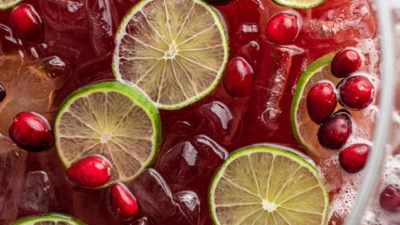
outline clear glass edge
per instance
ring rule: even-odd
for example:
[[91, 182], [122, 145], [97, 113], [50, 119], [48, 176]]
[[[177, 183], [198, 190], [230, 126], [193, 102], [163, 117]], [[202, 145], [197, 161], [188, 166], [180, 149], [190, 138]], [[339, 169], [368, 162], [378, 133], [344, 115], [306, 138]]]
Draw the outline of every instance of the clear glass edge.
[[388, 140], [391, 123], [393, 102], [396, 82], [395, 83], [394, 68], [394, 52], [393, 31], [394, 25], [392, 21], [392, 10], [389, 5], [391, 1], [383, 0], [374, 0], [379, 24], [381, 51], [381, 56], [382, 62], [380, 70], [381, 72], [381, 84], [379, 100], [379, 112], [373, 138], [373, 150], [370, 152], [365, 170], [364, 178], [359, 189], [354, 206], [349, 215], [345, 220], [345, 225], [353, 225], [360, 224], [368, 206], [371, 198], [378, 185], [383, 162], [386, 151], [386, 145]]

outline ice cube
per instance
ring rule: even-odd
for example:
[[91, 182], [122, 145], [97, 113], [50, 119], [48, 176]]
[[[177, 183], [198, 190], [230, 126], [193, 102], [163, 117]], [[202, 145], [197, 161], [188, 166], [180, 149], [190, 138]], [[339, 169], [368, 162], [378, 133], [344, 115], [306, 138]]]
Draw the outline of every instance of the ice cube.
[[25, 177], [24, 181], [19, 198], [18, 203], [18, 209], [23, 212], [28, 213], [43, 213], [53, 211], [57, 209], [58, 205], [58, 200], [53, 185], [45, 171], [30, 171]]
[[179, 210], [182, 214], [187, 220], [187, 224], [194, 225], [198, 225], [200, 222], [200, 201], [198, 196], [195, 191], [187, 190], [183, 190], [185, 191], [180, 191], [176, 193], [173, 195], [173, 199], [178, 205]]
[[97, 1], [92, 1], [93, 3], [88, 2], [88, 13], [91, 29], [91, 37], [93, 49], [94, 49], [96, 54], [99, 56], [106, 54], [112, 50], [114, 46], [114, 34], [117, 27], [116, 21], [120, 21], [118, 20], [113, 1], [107, 0], [99, 0]]
[[196, 110], [195, 110], [198, 120], [202, 122], [203, 129], [205, 134], [208, 135], [219, 142], [219, 143], [227, 145], [236, 140], [234, 137], [240, 134], [241, 129], [242, 125], [241, 116], [241, 112], [234, 107], [230, 107], [227, 105], [219, 101], [214, 101], [202, 105]]
[[86, 10], [85, 6], [86, 2], [85, 0], [40, 0], [39, 2], [42, 13], [42, 18], [46, 21], [46, 25], [50, 28], [58, 30], [75, 29], [81, 29], [88, 25], [83, 21], [87, 16]]
[[[208, 179], [210, 179], [217, 167], [221, 165], [228, 155], [227, 151], [215, 141], [206, 135], [198, 135], [192, 138], [189, 138], [185, 141], [181, 141], [170, 148], [167, 152], [160, 156], [155, 164], [155, 168], [161, 172], [164, 176], [168, 177], [172, 184], [181, 186], [184, 185], [202, 180], [204, 184], [208, 184]], [[197, 188], [200, 188], [197, 184]]]
[[6, 97], [0, 106], [0, 114], [2, 115], [0, 119], [0, 132], [4, 135], [8, 133], [8, 127], [12, 119], [18, 112], [25, 111], [34, 111], [38, 113], [43, 114], [51, 121], [52, 121], [56, 108], [54, 108], [53, 104], [55, 93], [62, 85], [66, 78], [58, 73], [63, 65], [61, 60], [57, 57], [49, 57], [33, 61], [29, 61], [26, 57], [16, 54], [14, 55], [2, 56], [0, 63], [0, 69], [2, 72], [0, 76], [0, 83], [4, 86], [7, 93]]
[[155, 169], [149, 168], [142, 172], [142, 174], [135, 180], [133, 182], [131, 186], [132, 192], [137, 198], [138, 203], [140, 208], [146, 213], [156, 220], [163, 221], [167, 219], [175, 213], [176, 209], [175, 203], [173, 202], [172, 195], [171, 191], [168, 185], [162, 176]]
[[309, 46], [313, 45], [317, 47], [328, 48], [332, 48], [332, 42], [338, 44], [346, 44], [351, 45], [357, 43], [358, 40], [372, 37], [376, 32], [377, 27], [376, 20], [374, 17], [374, 13], [368, 1], [366, 0], [352, 0], [351, 2], [339, 0], [334, 0], [329, 3], [313, 9], [312, 18], [305, 22], [299, 38], [301, 42]]
[[148, 225], [150, 224], [147, 218], [146, 217], [142, 217], [144, 218], [141, 218], [137, 220], [136, 220], [131, 224], [134, 225]]
[[24, 171], [25, 171], [26, 164], [25, 163], [27, 155], [25, 151], [18, 150], [9, 142], [1, 138], [0, 139], [0, 213], [0, 224], [8, 224], [12, 221], [16, 219], [18, 212], [17, 208], [15, 206], [17, 203], [18, 196], [20, 192], [22, 184]]

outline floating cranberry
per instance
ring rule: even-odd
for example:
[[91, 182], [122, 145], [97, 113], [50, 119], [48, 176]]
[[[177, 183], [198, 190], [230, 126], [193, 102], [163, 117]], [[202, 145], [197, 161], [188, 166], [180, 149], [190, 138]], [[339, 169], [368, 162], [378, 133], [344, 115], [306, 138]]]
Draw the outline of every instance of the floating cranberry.
[[136, 214], [138, 211], [138, 205], [136, 199], [126, 186], [121, 183], [116, 183], [111, 186], [109, 190], [110, 196], [110, 201], [111, 209], [113, 213], [118, 220], [125, 221], [132, 219]]
[[356, 144], [354, 144], [345, 148], [345, 149], [340, 152], [339, 157], [339, 162], [341, 166], [346, 172], [351, 173], [356, 173], [360, 171], [364, 168], [370, 150], [370, 146], [366, 144], [360, 143]]
[[6, 96], [6, 91], [3, 85], [1, 83], [0, 86], [0, 102], [2, 102]]
[[349, 109], [358, 110], [365, 108], [373, 101], [374, 95], [374, 87], [371, 81], [366, 76], [362, 75], [355, 75], [344, 79], [338, 84], [339, 100], [340, 104]]
[[357, 71], [361, 67], [362, 63], [362, 58], [360, 54], [356, 49], [350, 48], [345, 48], [337, 53], [333, 59], [331, 63], [331, 73], [336, 77], [341, 78], [346, 77], [350, 74]]
[[28, 151], [41, 151], [49, 148], [53, 146], [54, 142], [54, 136], [50, 125], [46, 118], [39, 114], [34, 112], [19, 112], [13, 119], [10, 127], [9, 128], [9, 135], [12, 141], [14, 141], [17, 145], [19, 147]]
[[276, 44], [281, 45], [291, 44], [297, 37], [299, 33], [301, 24], [300, 20], [301, 18], [294, 12], [289, 11], [285, 11], [277, 14], [272, 17], [267, 23], [266, 28], [266, 34], [269, 39]]
[[312, 86], [308, 93], [306, 98], [307, 106], [308, 113], [312, 121], [318, 124], [320, 124], [333, 113], [336, 107], [337, 103], [337, 97], [336, 90], [332, 84], [328, 82], [320, 82]]
[[347, 141], [352, 132], [352, 125], [351, 116], [349, 112], [345, 110], [340, 110], [328, 118], [320, 127], [317, 134], [319, 143], [325, 148], [332, 150], [337, 150], [341, 148]]
[[250, 95], [252, 91], [253, 83], [253, 70], [251, 66], [245, 59], [240, 57], [236, 57], [231, 60], [228, 64], [226, 70], [224, 80], [224, 86], [227, 92], [231, 95], [237, 97], [245, 97]]
[[110, 180], [111, 172], [111, 166], [107, 160], [100, 156], [92, 155], [94, 156], [88, 156], [71, 165], [66, 172], [67, 177], [72, 181], [84, 187], [93, 188], [99, 187], [103, 185]]
[[399, 212], [400, 210], [400, 190], [397, 188], [393, 186], [389, 185], [384, 189], [380, 195], [380, 206], [385, 210], [392, 212]]
[[43, 42], [44, 38], [44, 24], [40, 16], [32, 5], [23, 3], [16, 6], [11, 13], [11, 17], [10, 19], [13, 26], [16, 32], [26, 40], [38, 43]]

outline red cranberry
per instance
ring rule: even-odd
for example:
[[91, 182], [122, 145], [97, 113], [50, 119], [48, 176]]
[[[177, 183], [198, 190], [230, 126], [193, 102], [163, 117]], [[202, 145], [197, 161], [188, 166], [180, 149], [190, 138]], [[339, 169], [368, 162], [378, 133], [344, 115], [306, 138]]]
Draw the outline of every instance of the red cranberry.
[[11, 22], [17, 33], [21, 36], [29, 41], [35, 42], [39, 43], [44, 41], [44, 24], [40, 16], [32, 5], [23, 3], [16, 6], [11, 13]]
[[372, 83], [366, 76], [362, 75], [356, 75], [344, 79], [338, 84], [339, 100], [340, 104], [350, 109], [356, 110], [360, 110], [367, 107], [373, 100], [375, 91]]
[[71, 165], [66, 171], [67, 177], [72, 181], [84, 187], [95, 188], [103, 185], [110, 180], [111, 172], [111, 166], [107, 160], [100, 156], [92, 155], [94, 156], [88, 156]]
[[344, 110], [340, 110], [328, 118], [320, 127], [317, 134], [319, 142], [324, 148], [332, 150], [337, 150], [341, 148], [347, 141], [352, 132], [352, 124], [351, 117], [350, 113]]
[[400, 190], [397, 188], [393, 186], [389, 185], [384, 189], [380, 195], [380, 206], [385, 210], [392, 212], [399, 212], [400, 210]]
[[0, 86], [0, 102], [2, 102], [6, 96], [6, 91], [3, 85], [1, 83]]
[[336, 77], [341, 78], [346, 77], [350, 74], [357, 71], [361, 67], [362, 63], [362, 58], [360, 54], [356, 49], [350, 48], [345, 48], [337, 53], [333, 59], [331, 63], [331, 73]]
[[307, 109], [311, 120], [318, 124], [320, 124], [333, 113], [336, 107], [337, 103], [337, 99], [336, 90], [331, 83], [325, 82], [319, 82], [312, 87], [309, 91], [306, 98], [307, 104]]
[[231, 60], [228, 64], [226, 70], [224, 80], [224, 86], [227, 92], [231, 95], [237, 97], [245, 97], [250, 95], [252, 91], [253, 79], [253, 70], [251, 66], [245, 59], [240, 57], [236, 57]]
[[296, 13], [287, 11], [276, 14], [267, 22], [266, 29], [266, 34], [269, 39], [276, 44], [281, 45], [291, 44], [297, 37], [299, 33], [301, 24], [300, 20], [301, 18]]
[[138, 211], [138, 205], [136, 199], [126, 186], [121, 183], [114, 183], [110, 188], [110, 202], [112, 211], [117, 218], [118, 219], [122, 221], [126, 221], [131, 219], [135, 216]]
[[356, 173], [360, 171], [364, 168], [370, 150], [370, 146], [366, 144], [360, 143], [358, 144], [354, 144], [345, 148], [344, 150], [340, 152], [339, 157], [339, 162], [341, 166], [346, 172], [351, 173]]
[[54, 136], [50, 125], [46, 118], [39, 114], [34, 112], [19, 112], [13, 119], [10, 127], [9, 128], [9, 135], [12, 141], [14, 141], [17, 145], [19, 147], [28, 151], [41, 151], [49, 148], [53, 146], [54, 142]]

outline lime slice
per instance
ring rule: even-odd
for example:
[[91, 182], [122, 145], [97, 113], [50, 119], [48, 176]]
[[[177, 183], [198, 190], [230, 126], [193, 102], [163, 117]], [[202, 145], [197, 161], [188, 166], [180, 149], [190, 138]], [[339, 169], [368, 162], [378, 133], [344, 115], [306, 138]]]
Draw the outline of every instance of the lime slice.
[[275, 3], [280, 5], [285, 6], [292, 8], [296, 8], [303, 9], [312, 8], [317, 6], [325, 2], [327, 0], [273, 0]]
[[116, 46], [113, 59], [113, 70], [117, 80], [124, 81], [140, 88], [148, 94], [157, 107], [164, 109], [177, 109], [190, 104], [202, 98], [214, 89], [222, 76], [228, 57], [228, 43], [225, 30], [217, 13], [208, 5], [201, 0], [181, 0], [177, 1], [165, 0], [142, 0], [125, 16], [116, 34]]
[[209, 198], [211, 215], [215, 225], [249, 224], [288, 225], [323, 225], [326, 221], [329, 202], [329, 196], [316, 168], [306, 159], [290, 150], [271, 145], [254, 145], [237, 150], [230, 155], [214, 176], [211, 184]]
[[85, 224], [76, 218], [73, 217], [68, 215], [57, 213], [46, 213], [48, 214], [37, 215], [24, 217], [20, 219], [9, 224], [10, 225], [45, 225], [50, 224], [61, 225], [85, 225]]
[[14, 6], [23, 1], [24, 0], [1, 0], [0, 3], [0, 10], [2, 10], [10, 8]]
[[[316, 60], [308, 66], [299, 79], [294, 95], [291, 108], [291, 120], [292, 130], [297, 141], [309, 152], [312, 157], [327, 158], [339, 152], [325, 150], [319, 143], [317, 136], [319, 126], [311, 120], [308, 114], [306, 103], [306, 96], [312, 86], [319, 81], [326, 80], [332, 82], [335, 86], [342, 80], [331, 75], [331, 62], [336, 53], [337, 52], [332, 52]], [[351, 111], [351, 113], [353, 124], [353, 136], [349, 142], [356, 140], [372, 140], [372, 136], [374, 127], [374, 118], [366, 111]], [[342, 108], [338, 103], [335, 110], [336, 111]]]
[[56, 139], [56, 145], [59, 156], [61, 160], [67, 168], [73, 163], [84, 157], [89, 155], [100, 154], [109, 160], [113, 167], [111, 177], [106, 186], [112, 182], [119, 181], [123, 182], [128, 181], [136, 177], [145, 168], [152, 162], [157, 152], [161, 139], [161, 125], [158, 111], [155, 107], [142, 92], [128, 85], [118, 82], [104, 82], [90, 85], [78, 90], [69, 96], [61, 106], [55, 120], [55, 127], [54, 131]]

